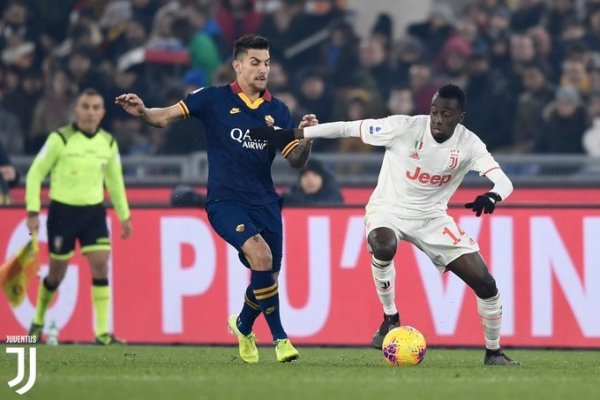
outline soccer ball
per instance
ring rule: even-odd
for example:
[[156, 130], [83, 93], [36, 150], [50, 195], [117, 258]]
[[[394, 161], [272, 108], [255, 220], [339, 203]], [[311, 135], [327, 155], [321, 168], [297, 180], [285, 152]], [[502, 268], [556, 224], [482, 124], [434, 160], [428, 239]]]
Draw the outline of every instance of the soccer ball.
[[392, 366], [412, 366], [420, 364], [424, 358], [426, 351], [426, 342], [424, 336], [415, 328], [408, 326], [400, 326], [389, 331], [385, 337], [383, 343], [382, 348], [385, 360]]

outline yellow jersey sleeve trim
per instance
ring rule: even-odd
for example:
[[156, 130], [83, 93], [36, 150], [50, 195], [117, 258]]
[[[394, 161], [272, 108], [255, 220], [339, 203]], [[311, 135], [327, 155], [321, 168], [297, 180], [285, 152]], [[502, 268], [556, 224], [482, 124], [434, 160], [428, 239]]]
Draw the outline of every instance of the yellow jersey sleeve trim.
[[286, 157], [299, 145], [300, 141], [297, 139], [287, 144], [281, 152], [284, 157]]
[[190, 114], [189, 110], [186, 105], [183, 101], [180, 101], [176, 104], [178, 104], [182, 111], [184, 118], [189, 118]]

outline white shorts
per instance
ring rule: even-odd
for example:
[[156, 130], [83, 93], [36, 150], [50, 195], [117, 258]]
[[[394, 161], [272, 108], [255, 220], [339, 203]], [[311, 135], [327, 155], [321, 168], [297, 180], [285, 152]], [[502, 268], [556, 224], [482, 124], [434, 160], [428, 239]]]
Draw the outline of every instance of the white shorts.
[[427, 255], [440, 272], [445, 272], [446, 266], [462, 255], [480, 251], [478, 243], [460, 228], [451, 216], [447, 215], [439, 217], [424, 219], [404, 219], [396, 217], [393, 213], [377, 210], [372, 210], [364, 216], [367, 239], [370, 232], [376, 228], [385, 227], [392, 229], [396, 234], [398, 241], [405, 240], [413, 244]]

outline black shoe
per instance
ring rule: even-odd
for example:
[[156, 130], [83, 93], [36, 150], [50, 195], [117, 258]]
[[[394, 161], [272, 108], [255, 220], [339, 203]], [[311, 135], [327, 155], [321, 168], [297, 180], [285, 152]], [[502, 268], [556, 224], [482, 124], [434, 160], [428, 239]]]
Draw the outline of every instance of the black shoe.
[[484, 364], [494, 366], [520, 366], [521, 364], [505, 355], [501, 349], [495, 350], [486, 349], [486, 353], [484, 359]]
[[34, 323], [32, 323], [29, 330], [28, 335], [36, 338], [36, 343], [42, 343], [42, 339], [43, 325], [39, 325]]
[[95, 338], [95, 344], [98, 345], [102, 345], [106, 346], [111, 345], [120, 345], [125, 344], [125, 342], [121, 340], [116, 338], [113, 334], [106, 333], [101, 335], [100, 335]]
[[380, 326], [373, 336], [372, 339], [372, 347], [378, 349], [382, 350], [383, 341], [386, 334], [391, 330], [395, 328], [400, 326], [400, 318], [398, 313], [392, 315], [388, 315], [384, 314], [383, 320]]

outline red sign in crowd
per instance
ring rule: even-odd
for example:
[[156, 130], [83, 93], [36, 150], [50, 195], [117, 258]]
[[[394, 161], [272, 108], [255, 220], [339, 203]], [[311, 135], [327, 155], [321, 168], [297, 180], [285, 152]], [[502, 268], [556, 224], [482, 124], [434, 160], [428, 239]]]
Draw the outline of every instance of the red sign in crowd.
[[[503, 345], [535, 347], [600, 347], [600, 209], [596, 208], [499, 208], [492, 217], [476, 218], [468, 210], [454, 209], [450, 211], [463, 229], [479, 241], [482, 252], [498, 282], [504, 302]], [[171, 209], [134, 209], [133, 213], [134, 235], [126, 241], [113, 234], [113, 251], [111, 256], [113, 301], [111, 323], [117, 336], [132, 342], [163, 343], [234, 343], [234, 338], [227, 332], [226, 321], [229, 314], [239, 312], [249, 275], [238, 259], [237, 253], [213, 232], [203, 210]], [[338, 209], [289, 209], [284, 211], [285, 246], [280, 286], [282, 317], [288, 334], [299, 344], [367, 345], [383, 314], [372, 283], [369, 255], [365, 246], [362, 208]], [[403, 322], [422, 331], [430, 345], [480, 346], [484, 344], [474, 296], [464, 283], [451, 274], [440, 275], [423, 253], [406, 243], [402, 243], [395, 259], [397, 271], [397, 302]], [[47, 321], [56, 321], [63, 341], [90, 341], [93, 336], [93, 322], [90, 298], [91, 277], [84, 258], [78, 255], [73, 259], [59, 292], [47, 315]], [[0, 208], [0, 259], [9, 258], [28, 238], [23, 210]], [[24, 303], [12, 310], [4, 297], [0, 297], [0, 336], [25, 334], [32, 318], [38, 282], [34, 282]], [[40, 234], [43, 273], [47, 272], [46, 235], [43, 228]], [[271, 340], [262, 318], [255, 330], [263, 343]], [[112, 213], [110, 223], [114, 231], [120, 227]]]

